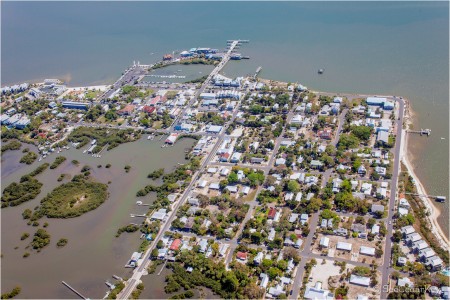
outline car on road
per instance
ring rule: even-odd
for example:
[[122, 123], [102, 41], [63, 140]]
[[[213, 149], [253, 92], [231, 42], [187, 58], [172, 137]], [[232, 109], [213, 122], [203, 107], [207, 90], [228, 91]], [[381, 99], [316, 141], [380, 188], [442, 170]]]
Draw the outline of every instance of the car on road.
[[389, 221], [389, 225], [393, 224], [392, 223], [392, 221]]

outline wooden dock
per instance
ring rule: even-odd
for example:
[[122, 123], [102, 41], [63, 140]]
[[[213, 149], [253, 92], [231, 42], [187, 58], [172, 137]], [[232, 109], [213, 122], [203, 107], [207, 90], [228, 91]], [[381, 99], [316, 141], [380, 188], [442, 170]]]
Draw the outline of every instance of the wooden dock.
[[157, 275], [159, 276], [165, 267], [167, 263], [168, 260], [166, 259], [163, 265]]
[[147, 216], [143, 214], [130, 214], [130, 217], [134, 218], [135, 217], [141, 217], [146, 218]]
[[61, 283], [67, 287], [78, 296], [83, 299], [90, 299], [85, 297], [81, 294], [81, 293], [76, 290], [67, 283], [65, 281], [61, 281], [63, 282]]
[[262, 66], [259, 66], [256, 70], [254, 75], [253, 77], [255, 80], [261, 71], [262, 69]]
[[421, 136], [423, 135], [427, 135], [427, 136], [431, 135], [431, 129], [421, 129], [419, 130], [407, 130], [407, 133], [411, 133], [420, 134]]
[[445, 202], [446, 200], [446, 196], [427, 195], [423, 194], [411, 193], [404, 193], [406, 194], [415, 196], [424, 197], [435, 199], [436, 199], [437, 202]]

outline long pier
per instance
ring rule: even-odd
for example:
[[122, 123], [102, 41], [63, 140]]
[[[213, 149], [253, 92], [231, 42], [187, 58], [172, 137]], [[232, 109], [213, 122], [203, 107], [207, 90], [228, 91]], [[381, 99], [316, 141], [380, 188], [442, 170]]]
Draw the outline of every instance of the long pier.
[[435, 199], [437, 200], [435, 201], [441, 202], [445, 202], [446, 200], [446, 196], [427, 195], [425, 194], [409, 193], [404, 193], [406, 194], [415, 196], [424, 197]]
[[259, 66], [256, 70], [254, 75], [253, 77], [255, 80], [261, 71], [262, 69], [262, 66]]
[[81, 298], [84, 299], [90, 299], [85, 297], [81, 294], [81, 293], [76, 290], [67, 283], [64, 281], [62, 281], [62, 284], [69, 288], [69, 289]]
[[166, 265], [168, 260], [166, 259], [163, 265], [157, 275], [160, 276], [160, 275], [164, 269]]
[[130, 214], [130, 217], [134, 218], [135, 217], [142, 217], [146, 218], [147, 216], [144, 214]]
[[420, 130], [407, 130], [407, 133], [414, 133], [422, 135], [427, 135], [427, 136], [431, 135], [431, 129], [422, 129]]

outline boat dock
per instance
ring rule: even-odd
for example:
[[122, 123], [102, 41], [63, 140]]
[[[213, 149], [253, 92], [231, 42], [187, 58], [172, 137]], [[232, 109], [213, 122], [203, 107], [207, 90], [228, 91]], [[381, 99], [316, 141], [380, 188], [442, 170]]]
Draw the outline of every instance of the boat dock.
[[164, 269], [166, 265], [168, 260], [166, 259], [163, 265], [157, 275], [159, 276], [162, 272]]
[[88, 298], [87, 298], [84, 296], [79, 292], [72, 287], [67, 283], [64, 281], [62, 281], [62, 284], [69, 288], [69, 289], [81, 298], [84, 299], [90, 299]]
[[112, 291], [115, 287], [116, 286], [108, 281], [106, 281], [105, 283]]
[[112, 275], [113, 278], [117, 280], [123, 281], [123, 278], [120, 277], [116, 275]]
[[255, 80], [261, 71], [262, 69], [262, 66], [259, 66], [256, 70], [254, 75], [253, 77]]
[[130, 214], [130, 217], [134, 218], [135, 217], [142, 217], [146, 218], [147, 216], [144, 214]]
[[187, 77], [183, 75], [161, 75], [151, 74], [149, 75], [145, 75], [151, 77], [164, 78], [175, 79], [173, 78], [178, 79], [184, 79]]
[[446, 200], [446, 196], [441, 196], [429, 195], [413, 193], [404, 193], [406, 194], [415, 196], [424, 197], [435, 199], [436, 199], [437, 202], [445, 202]]
[[431, 135], [431, 129], [421, 129], [419, 130], [407, 130], [407, 133], [414, 133], [422, 135], [420, 136], [424, 135], [428, 135], [427, 136]]

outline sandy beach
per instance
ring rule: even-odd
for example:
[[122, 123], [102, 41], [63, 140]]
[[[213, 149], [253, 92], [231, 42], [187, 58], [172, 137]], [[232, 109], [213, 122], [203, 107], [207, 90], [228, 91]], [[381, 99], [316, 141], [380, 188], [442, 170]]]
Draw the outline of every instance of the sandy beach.
[[[433, 200], [427, 197], [421, 196], [420, 198], [423, 203], [430, 214], [427, 218], [431, 226], [431, 232], [435, 235], [441, 246], [445, 250], [449, 251], [449, 240], [448, 236], [444, 233], [437, 220], [441, 212], [435, 207]], [[416, 187], [418, 193], [424, 195], [428, 195], [424, 187], [415, 173], [409, 158], [408, 155], [408, 135], [405, 129], [403, 129], [402, 140], [402, 146], [400, 156], [401, 161], [403, 162], [412, 178], [414, 179], [414, 183]], [[405, 114], [406, 128], [408, 128], [412, 117], [411, 113], [409, 101], [405, 100]]]

